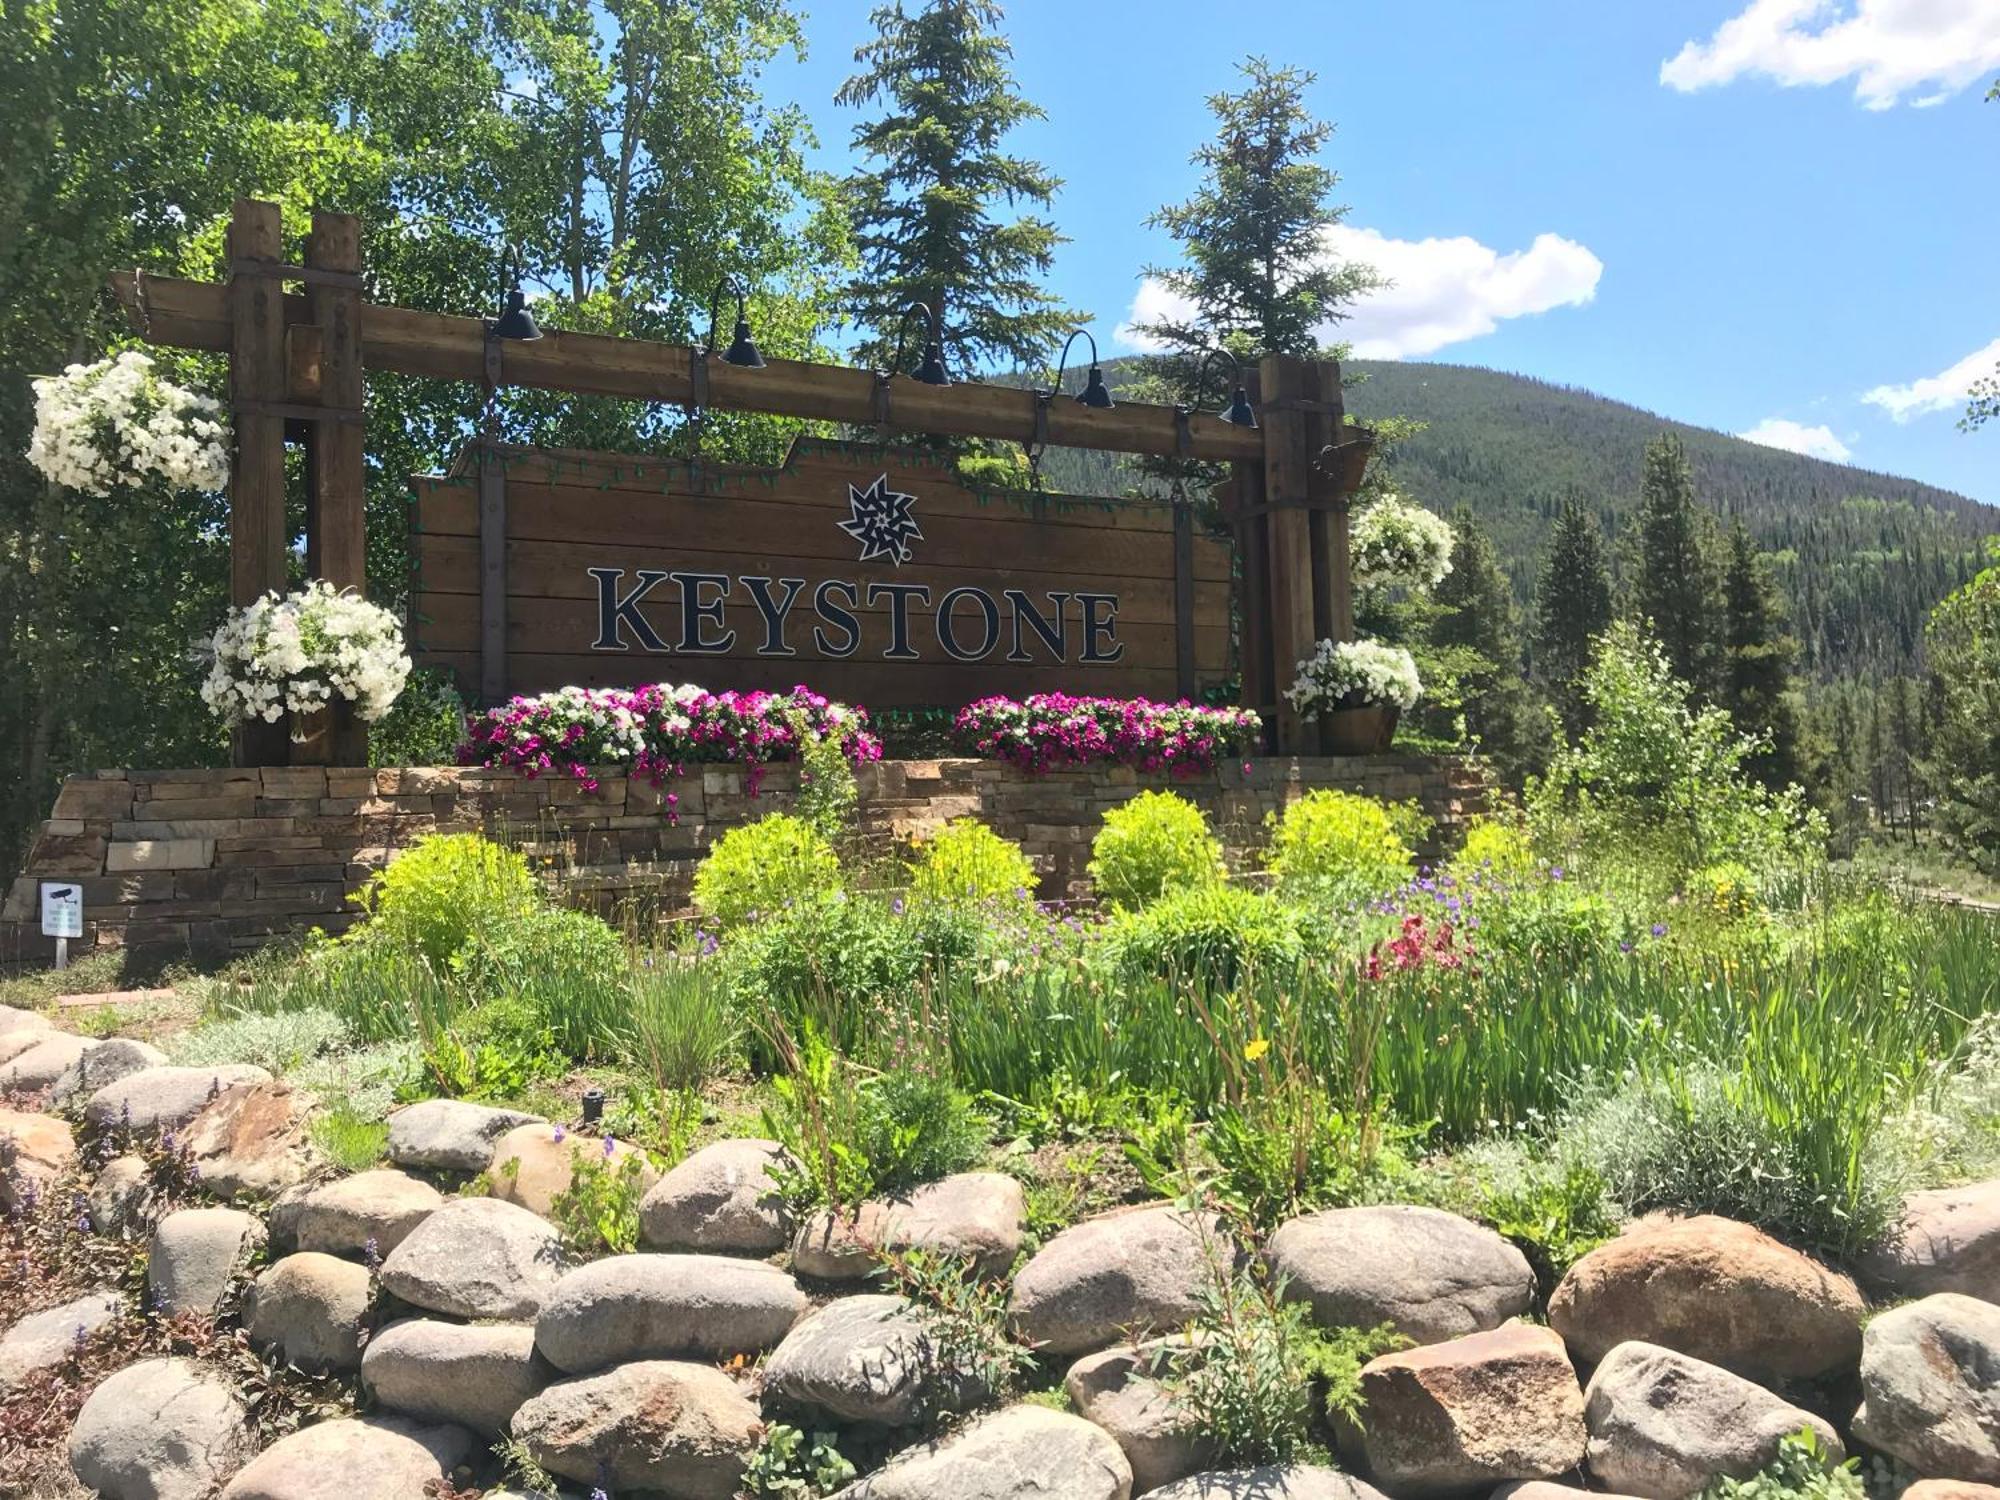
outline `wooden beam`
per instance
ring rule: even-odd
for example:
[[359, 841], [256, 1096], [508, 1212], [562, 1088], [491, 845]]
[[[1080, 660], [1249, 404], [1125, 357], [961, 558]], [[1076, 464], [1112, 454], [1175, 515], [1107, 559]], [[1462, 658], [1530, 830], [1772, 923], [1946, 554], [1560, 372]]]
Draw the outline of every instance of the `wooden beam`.
[[[692, 349], [683, 345], [552, 330], [541, 341], [506, 346], [504, 378], [511, 385], [683, 405], [693, 398]], [[773, 359], [762, 369], [742, 369], [714, 359], [708, 365], [709, 407], [863, 424], [876, 420], [876, 376], [866, 369]], [[476, 382], [484, 377], [483, 320], [363, 302], [360, 306], [363, 357], [368, 368]], [[974, 383], [935, 388], [898, 375], [889, 384], [890, 427], [913, 431], [1024, 442], [1034, 436], [1036, 396], [1029, 390]], [[228, 349], [229, 323], [221, 286], [122, 271], [110, 279], [136, 330], [154, 343], [205, 349]], [[1171, 407], [1133, 403], [1102, 410], [1059, 397], [1048, 408], [1048, 441], [1058, 446], [1166, 455], [1181, 453]], [[1260, 433], [1202, 412], [1190, 419], [1191, 456], [1209, 461], [1262, 460]], [[288, 320], [316, 322], [305, 295], [283, 298]]]

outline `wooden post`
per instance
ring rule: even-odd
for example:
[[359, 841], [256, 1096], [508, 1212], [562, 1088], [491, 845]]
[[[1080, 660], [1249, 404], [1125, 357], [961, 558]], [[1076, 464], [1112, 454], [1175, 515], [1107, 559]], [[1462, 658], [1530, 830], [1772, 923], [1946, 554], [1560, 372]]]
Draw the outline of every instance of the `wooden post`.
[[[247, 268], [258, 262], [278, 263], [282, 258], [281, 213], [275, 205], [242, 198], [235, 202], [227, 242], [233, 267], [226, 298], [229, 319], [230, 385], [235, 444], [230, 485], [231, 603], [242, 607], [287, 583], [287, 542], [283, 407], [288, 391], [283, 288], [277, 275]], [[233, 759], [242, 766], [284, 764], [289, 757], [285, 727], [254, 721], [240, 727], [233, 738]]]
[[[1318, 503], [1307, 513], [1312, 559], [1313, 589], [1313, 627], [1315, 639], [1349, 640], [1353, 636], [1347, 498], [1341, 494], [1332, 509]], [[1344, 416], [1339, 364], [1333, 361], [1316, 361], [1307, 371], [1307, 384], [1315, 409], [1304, 414], [1309, 452], [1316, 456], [1340, 440]], [[1331, 726], [1321, 720], [1314, 738], [1321, 753], [1330, 752]], [[1323, 497], [1330, 490], [1325, 474], [1314, 474], [1314, 489]]]
[[507, 697], [508, 667], [507, 657], [506, 492], [504, 457], [491, 433], [483, 437], [479, 449], [480, 651], [480, 701], [487, 706], [502, 703]]
[[[351, 214], [315, 211], [304, 264], [342, 279], [308, 282], [306, 294], [321, 345], [319, 402], [328, 415], [312, 425], [309, 479], [312, 500], [308, 536], [308, 572], [338, 587], [366, 591], [364, 375], [362, 353], [359, 220]], [[366, 726], [350, 713], [335, 716], [326, 758], [336, 765], [357, 766], [367, 764]]]
[[[1297, 662], [1309, 655], [1314, 639], [1313, 552], [1306, 508], [1314, 453], [1306, 412], [1299, 405], [1310, 400], [1310, 364], [1293, 356], [1269, 355], [1260, 364], [1264, 458], [1265, 533], [1268, 549], [1270, 648], [1276, 687], [1281, 694], [1295, 672]], [[1277, 746], [1281, 753], [1301, 753], [1311, 748], [1304, 723], [1279, 696]]]

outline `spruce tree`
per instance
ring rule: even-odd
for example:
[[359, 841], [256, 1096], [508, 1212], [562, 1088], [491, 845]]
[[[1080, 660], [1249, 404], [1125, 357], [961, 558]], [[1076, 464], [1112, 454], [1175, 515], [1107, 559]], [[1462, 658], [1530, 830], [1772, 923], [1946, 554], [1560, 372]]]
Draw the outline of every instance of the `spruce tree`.
[[1564, 500], [1537, 578], [1534, 592], [1532, 641], [1535, 675], [1554, 704], [1568, 733], [1573, 736], [1585, 726], [1588, 711], [1577, 684], [1590, 664], [1594, 640], [1609, 627], [1612, 617], [1611, 579], [1596, 521], [1573, 496]]
[[1468, 508], [1460, 507], [1451, 518], [1455, 535], [1451, 571], [1433, 592], [1437, 611], [1429, 632], [1433, 649], [1453, 662], [1462, 694], [1466, 733], [1477, 740], [1507, 781], [1518, 785], [1523, 773], [1539, 767], [1546, 745], [1533, 731], [1510, 584], [1500, 566], [1495, 545]]
[[1794, 691], [1793, 672], [1799, 645], [1788, 631], [1785, 605], [1761, 552], [1739, 519], [1730, 533], [1724, 579], [1724, 676], [1721, 702], [1741, 732], [1765, 734], [1769, 743], [1745, 763], [1765, 786], [1778, 790], [1801, 779], [1799, 715]]
[[1641, 500], [1637, 521], [1639, 550], [1633, 596], [1634, 611], [1665, 650], [1674, 675], [1689, 684], [1699, 696], [1714, 702], [1721, 688], [1720, 645], [1721, 585], [1709, 520], [1696, 504], [1690, 466], [1679, 438], [1668, 432], [1646, 447]]
[[[862, 334], [860, 357], [880, 368], [890, 363], [898, 324], [911, 301], [923, 301], [939, 313], [946, 366], [954, 374], [989, 365], [1040, 366], [1084, 315], [1063, 305], [1041, 285], [1063, 238], [1048, 220], [1028, 212], [1009, 218], [1017, 206], [1048, 208], [1061, 182], [1038, 163], [1005, 152], [1001, 141], [1017, 124], [1044, 117], [1041, 109], [1017, 92], [1010, 70], [1011, 48], [999, 30], [1003, 11], [993, 0], [930, 0], [914, 15], [900, 1], [871, 13], [877, 37], [856, 50], [861, 70], [839, 89], [837, 103], [860, 108], [881, 101], [886, 112], [854, 130], [856, 153], [872, 165], [846, 181], [861, 264], [847, 298]], [[912, 318], [904, 365], [912, 364], [925, 333]]]

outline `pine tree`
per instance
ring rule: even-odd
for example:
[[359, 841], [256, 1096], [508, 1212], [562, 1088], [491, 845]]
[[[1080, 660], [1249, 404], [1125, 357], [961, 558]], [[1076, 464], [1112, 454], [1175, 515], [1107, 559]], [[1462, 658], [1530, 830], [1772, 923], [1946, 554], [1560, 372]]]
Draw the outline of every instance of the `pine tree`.
[[1698, 695], [1713, 701], [1719, 694], [1721, 590], [1710, 521], [1695, 503], [1691, 470], [1680, 438], [1668, 432], [1646, 447], [1638, 523], [1639, 554], [1633, 593], [1634, 610], [1665, 650], [1674, 675], [1689, 683]]
[[1467, 735], [1476, 738], [1506, 780], [1518, 785], [1523, 774], [1545, 760], [1546, 742], [1534, 733], [1527, 689], [1521, 673], [1521, 655], [1511, 590], [1491, 539], [1463, 506], [1451, 517], [1455, 535], [1451, 571], [1433, 592], [1438, 611], [1429, 631], [1433, 649], [1453, 660], [1462, 694]]
[[1590, 664], [1593, 640], [1610, 626], [1612, 615], [1611, 580], [1596, 522], [1574, 497], [1565, 498], [1538, 574], [1534, 591], [1532, 644], [1535, 675], [1556, 707], [1571, 736], [1583, 729], [1588, 711], [1576, 684]]
[[[1004, 152], [1000, 141], [1016, 125], [1043, 117], [1043, 110], [1017, 93], [1010, 70], [1011, 48], [999, 30], [1002, 8], [991, 0], [930, 0], [913, 16], [898, 1], [871, 14], [878, 36], [855, 52], [863, 70], [845, 82], [836, 102], [860, 108], [882, 100], [886, 113], [854, 130], [856, 153], [874, 164], [846, 182], [862, 265], [848, 296], [862, 333], [860, 358], [885, 369], [892, 357], [899, 322], [911, 301], [922, 301], [938, 313], [947, 368], [954, 373], [997, 363], [1021, 367], [1044, 364], [1060, 338], [1086, 318], [1048, 293], [1041, 284], [1064, 237], [1043, 217], [1004, 217], [1017, 205], [1048, 208], [1061, 182], [1038, 163]], [[912, 318], [904, 365], [912, 364], [925, 332]]]
[[1741, 732], [1765, 734], [1769, 743], [1745, 763], [1764, 785], [1776, 791], [1801, 779], [1799, 716], [1792, 676], [1799, 646], [1787, 629], [1785, 606], [1763, 555], [1739, 519], [1731, 530], [1724, 579], [1724, 676], [1721, 702]]

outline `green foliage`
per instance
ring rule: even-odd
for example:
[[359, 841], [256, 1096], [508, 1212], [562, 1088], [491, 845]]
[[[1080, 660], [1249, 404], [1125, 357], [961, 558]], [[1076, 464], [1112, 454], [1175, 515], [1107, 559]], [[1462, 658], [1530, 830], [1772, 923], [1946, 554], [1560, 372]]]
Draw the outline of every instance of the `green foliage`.
[[716, 840], [694, 873], [693, 898], [697, 908], [727, 928], [741, 925], [754, 914], [773, 914], [792, 904], [839, 886], [839, 861], [827, 837], [802, 819], [786, 813], [770, 813], [750, 824], [729, 830]]
[[388, 714], [368, 727], [369, 765], [377, 767], [415, 767], [453, 764], [458, 743], [464, 738], [466, 706], [449, 673], [437, 668], [415, 668]]
[[627, 1055], [662, 1091], [699, 1091], [725, 1067], [741, 1042], [742, 1026], [728, 989], [711, 964], [658, 957], [635, 967], [630, 981], [629, 1040]]
[[1679, 438], [1669, 431], [1647, 446], [1638, 521], [1638, 563], [1631, 602], [1642, 628], [1659, 642], [1671, 672], [1706, 699], [1721, 688], [1721, 572], [1713, 518], [1696, 504], [1691, 467]]
[[1210, 833], [1204, 814], [1191, 802], [1175, 793], [1148, 790], [1106, 812], [1102, 827], [1094, 839], [1088, 872], [1101, 898], [1118, 908], [1139, 909], [1169, 892], [1213, 884], [1224, 875], [1221, 843]]
[[1932, 615], [1925, 636], [1935, 708], [1923, 765], [1938, 794], [1937, 827], [1949, 845], [1988, 875], [2000, 874], [2000, 609], [2000, 566], [1989, 567], [1941, 603]]
[[981, 1400], [1003, 1400], [1011, 1393], [1021, 1372], [1034, 1360], [1032, 1350], [1016, 1342], [1010, 1334], [1008, 1292], [1004, 1282], [981, 1280], [972, 1265], [960, 1258], [911, 1249], [886, 1256], [882, 1271], [915, 1311], [925, 1336], [918, 1356], [923, 1362], [923, 1419], [929, 1422]]
[[919, 842], [911, 871], [911, 897], [914, 902], [979, 906], [989, 904], [1031, 906], [1036, 879], [1032, 864], [1018, 844], [1001, 836], [975, 818], [956, 818]]
[[1467, 824], [1463, 842], [1450, 863], [1451, 872], [1462, 881], [1475, 873], [1509, 885], [1525, 880], [1535, 873], [1537, 864], [1529, 831], [1523, 819], [1505, 814], [1481, 814]]
[[1755, 1474], [1741, 1479], [1719, 1475], [1700, 1492], [1701, 1500], [1862, 1500], [1866, 1492], [1856, 1459], [1837, 1461], [1815, 1429], [1806, 1427], [1782, 1440], [1773, 1459]]
[[[1518, 784], [1523, 774], [1541, 763], [1547, 740], [1545, 717], [1534, 713], [1522, 668], [1522, 653], [1511, 587], [1501, 567], [1493, 541], [1468, 508], [1461, 507], [1452, 515], [1452, 569], [1432, 591], [1437, 613], [1430, 625], [1429, 644], [1433, 650], [1461, 653], [1456, 669], [1457, 689], [1464, 699], [1462, 739], [1475, 743], [1509, 784]], [[1456, 731], [1456, 725], [1438, 725], [1440, 731]]]
[[523, 856], [473, 833], [425, 835], [368, 880], [357, 895], [373, 936], [405, 949], [440, 973], [447, 972], [475, 936], [488, 937], [539, 908], [541, 894]]
[[1605, 1179], [1595, 1167], [1577, 1159], [1558, 1164], [1538, 1162], [1509, 1181], [1485, 1184], [1477, 1204], [1477, 1214], [1522, 1250], [1534, 1270], [1544, 1296], [1548, 1295], [1573, 1263], [1619, 1231], [1619, 1219], [1609, 1199]]
[[475, 1004], [498, 998], [516, 998], [532, 1009], [540, 1025], [552, 1035], [555, 1046], [574, 1059], [618, 1056], [628, 1027], [629, 965], [623, 944], [617, 933], [591, 913], [563, 907], [537, 907], [491, 932], [460, 955], [455, 974], [457, 985]]
[[1325, 901], [1364, 899], [1380, 896], [1402, 884], [1413, 873], [1414, 854], [1400, 834], [1396, 812], [1373, 798], [1322, 788], [1310, 792], [1287, 806], [1281, 819], [1273, 815], [1266, 820], [1274, 829], [1264, 860], [1283, 895]]
[[1534, 580], [1532, 641], [1535, 676], [1547, 692], [1566, 732], [1573, 736], [1586, 726], [1586, 708], [1577, 684], [1591, 663], [1595, 640], [1610, 627], [1613, 617], [1611, 583], [1598, 522], [1573, 496], [1563, 502]]
[[1142, 910], [1121, 912], [1113, 919], [1102, 943], [1113, 972], [1128, 980], [1155, 977], [1228, 987], [1249, 973], [1283, 974], [1298, 963], [1302, 949], [1296, 910], [1265, 891], [1217, 883], [1174, 889]]
[[351, 1047], [353, 1039], [344, 1018], [328, 1009], [310, 1008], [271, 1013], [233, 1011], [227, 987], [217, 986], [210, 988], [211, 1003], [222, 1007], [217, 1018], [168, 1038], [164, 1049], [171, 1064], [192, 1067], [245, 1063], [260, 1066], [279, 1076], [289, 1075], [314, 1058]]
[[[721, 952], [732, 994], [755, 1014], [769, 1011], [794, 1028], [807, 1019], [823, 1024], [828, 1040], [844, 1051], [860, 1051], [869, 1036], [879, 1033], [879, 1017], [869, 1010], [906, 994], [917, 978], [922, 959], [918, 929], [875, 898], [836, 891], [813, 894], [732, 933]], [[752, 1039], [752, 1062], [759, 1066], [770, 1065], [769, 1039]]]
[[1219, 1200], [1246, 1221], [1269, 1230], [1290, 1217], [1320, 1208], [1347, 1206], [1380, 1189], [1383, 1179], [1377, 1134], [1372, 1124], [1359, 1124], [1332, 1107], [1324, 1094], [1299, 1079], [1278, 1081], [1269, 1092], [1256, 1091], [1240, 1102], [1221, 1105], [1213, 1112], [1204, 1143], [1220, 1172], [1213, 1186]]
[[435, 1046], [432, 1064], [433, 1072], [447, 1072], [460, 1084], [455, 1093], [500, 1100], [516, 1098], [532, 1084], [564, 1075], [571, 1065], [545, 1013], [531, 998], [511, 993], [495, 996], [467, 1010], [448, 1036]]
[[1720, 702], [1736, 724], [1759, 731], [1763, 741], [1745, 764], [1750, 775], [1775, 792], [1802, 780], [1799, 710], [1791, 673], [1800, 648], [1787, 629], [1786, 610], [1767, 561], [1739, 517], [1729, 534], [1722, 582], [1721, 675]]
[[839, 734], [813, 734], [802, 713], [795, 727], [800, 748], [799, 789], [796, 801], [798, 818], [831, 843], [848, 831], [859, 796], [858, 783]]
[[587, 1139], [577, 1139], [572, 1150], [572, 1183], [552, 1199], [549, 1216], [571, 1251], [580, 1254], [629, 1254], [638, 1250], [640, 1237], [640, 1204], [646, 1192], [647, 1159], [643, 1151], [634, 1148], [613, 1156], [605, 1152], [612, 1142], [607, 1136], [602, 1147]]
[[328, 1162], [343, 1172], [354, 1173], [371, 1169], [380, 1161], [388, 1141], [388, 1124], [358, 1114], [344, 1102], [336, 1102], [331, 1108], [313, 1118], [309, 1129], [312, 1142]]
[[813, 1500], [833, 1494], [857, 1478], [857, 1469], [839, 1452], [836, 1432], [816, 1429], [810, 1433], [783, 1423], [767, 1424], [759, 1441], [747, 1459], [742, 1480], [742, 1492], [752, 1500]]

